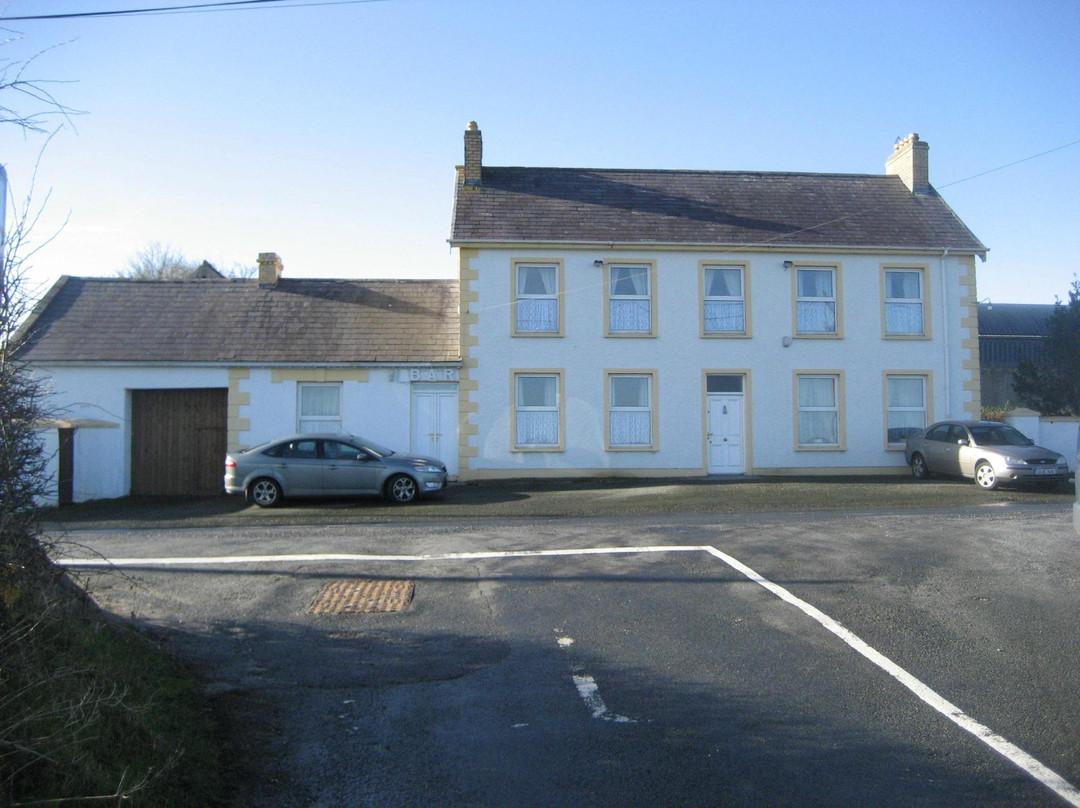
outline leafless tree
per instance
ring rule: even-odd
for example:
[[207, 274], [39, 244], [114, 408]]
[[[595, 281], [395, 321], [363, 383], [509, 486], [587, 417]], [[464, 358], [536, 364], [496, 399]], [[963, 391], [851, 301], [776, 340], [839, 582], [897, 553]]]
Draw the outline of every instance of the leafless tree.
[[257, 272], [257, 267], [235, 264], [223, 273], [206, 261], [199, 262], [190, 259], [180, 250], [171, 245], [160, 242], [153, 242], [137, 251], [124, 268], [118, 273], [120, 277], [129, 279], [158, 281], [183, 280], [201, 276], [200, 271], [206, 266], [225, 277], [244, 278], [253, 277]]

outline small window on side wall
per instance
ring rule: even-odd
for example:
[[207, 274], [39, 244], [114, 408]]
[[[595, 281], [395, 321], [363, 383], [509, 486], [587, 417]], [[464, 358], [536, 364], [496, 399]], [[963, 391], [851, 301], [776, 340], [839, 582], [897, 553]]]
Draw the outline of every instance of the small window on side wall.
[[298, 388], [298, 432], [305, 434], [318, 433], [342, 433], [341, 400], [341, 383], [299, 383]]

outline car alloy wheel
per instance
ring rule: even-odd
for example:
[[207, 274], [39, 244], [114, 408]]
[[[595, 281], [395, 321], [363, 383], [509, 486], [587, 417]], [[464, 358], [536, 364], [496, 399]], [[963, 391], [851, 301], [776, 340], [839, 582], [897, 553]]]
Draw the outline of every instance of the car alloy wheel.
[[250, 500], [260, 507], [267, 508], [278, 504], [281, 499], [281, 489], [279, 484], [274, 480], [267, 478], [261, 478], [252, 483], [249, 489], [249, 496]]
[[393, 476], [387, 483], [387, 491], [393, 502], [400, 504], [406, 504], [415, 500], [418, 494], [418, 490], [416, 482], [410, 477], [403, 474]]

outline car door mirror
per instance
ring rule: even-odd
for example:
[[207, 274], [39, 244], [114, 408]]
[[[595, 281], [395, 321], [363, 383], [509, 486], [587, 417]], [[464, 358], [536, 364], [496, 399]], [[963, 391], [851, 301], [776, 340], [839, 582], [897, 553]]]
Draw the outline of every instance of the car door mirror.
[[966, 446], [970, 445], [970, 441], [966, 438], [962, 438], [957, 440], [957, 444], [960, 446]]

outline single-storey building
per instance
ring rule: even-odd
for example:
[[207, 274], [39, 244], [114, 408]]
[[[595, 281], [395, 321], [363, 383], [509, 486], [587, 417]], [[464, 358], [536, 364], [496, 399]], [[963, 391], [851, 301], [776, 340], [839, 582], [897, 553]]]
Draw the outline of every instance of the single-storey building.
[[447, 280], [318, 280], [282, 278], [282, 260], [273, 252], [259, 255], [259, 278], [227, 279], [210, 272], [195, 280], [165, 281], [63, 277], [53, 286], [19, 330], [17, 358], [30, 363], [51, 390], [49, 420], [43, 425], [61, 503], [131, 495], [178, 495], [220, 492], [225, 452], [295, 432], [342, 431], [362, 435], [390, 447], [438, 457], [457, 474], [458, 282]]

